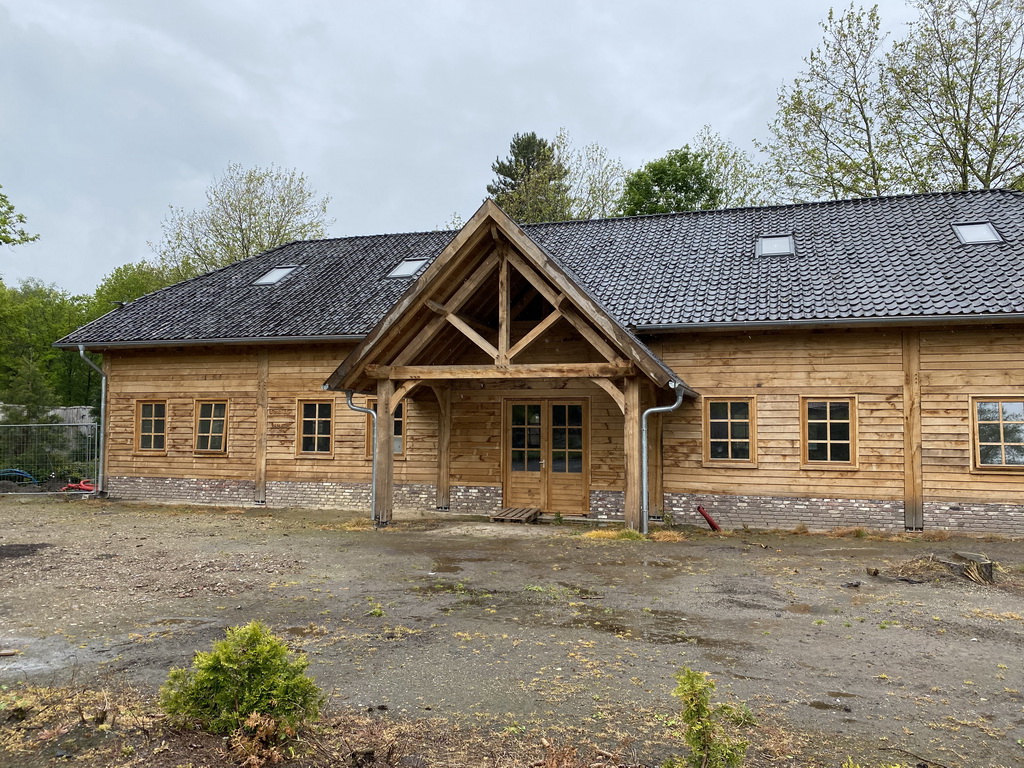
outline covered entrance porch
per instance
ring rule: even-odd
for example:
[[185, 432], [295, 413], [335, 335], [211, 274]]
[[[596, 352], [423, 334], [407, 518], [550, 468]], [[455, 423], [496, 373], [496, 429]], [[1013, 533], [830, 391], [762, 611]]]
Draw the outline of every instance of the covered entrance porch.
[[[630, 528], [641, 527], [645, 444], [642, 435], [643, 411], [695, 394], [662, 362], [573, 280], [570, 273], [488, 200], [327, 381], [324, 388], [363, 393], [376, 399], [374, 463], [374, 519], [382, 525], [390, 521], [393, 504], [394, 455], [392, 450], [395, 410], [408, 397], [437, 400], [436, 490], [438, 507], [448, 507], [452, 476], [453, 408], [457, 410], [459, 455], [475, 442], [498, 454], [498, 466], [491, 464], [485, 484], [501, 486], [503, 504], [565, 514], [588, 514], [595, 473], [593, 437], [597, 425], [608, 450], [616, 452], [617, 475], [610, 481], [623, 491], [623, 515]], [[660, 433], [654, 416], [646, 449], [652, 471], [646, 475], [651, 498], [661, 493]], [[616, 411], [615, 417], [593, 424], [595, 397]], [[618, 434], [608, 436], [608, 422], [620, 422]]]

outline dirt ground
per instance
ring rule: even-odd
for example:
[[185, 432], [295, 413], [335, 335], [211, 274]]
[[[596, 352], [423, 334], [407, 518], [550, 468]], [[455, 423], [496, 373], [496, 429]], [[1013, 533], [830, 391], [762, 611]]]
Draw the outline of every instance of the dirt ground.
[[[492, 524], [462, 517], [401, 517], [388, 530], [369, 530], [363, 517], [342, 511], [208, 509], [60, 499], [47, 496], [0, 496], [0, 652], [0, 684], [15, 692], [22, 683], [107, 690], [126, 683], [152, 696], [173, 665], [184, 666], [232, 625], [260, 619], [311, 657], [311, 672], [329, 695], [329, 713], [355, 713], [399, 724], [430, 722], [432, 728], [478, 728], [498, 739], [524, 734], [559, 734], [607, 749], [628, 743], [632, 764], [654, 765], [682, 748], [675, 732], [678, 704], [670, 695], [676, 670], [686, 666], [711, 673], [721, 700], [745, 701], [773, 732], [757, 752], [757, 764], [839, 766], [849, 754], [865, 765], [1020, 766], [1024, 755], [1024, 543], [998, 538], [875, 537], [856, 530], [840, 536], [735, 531], [722, 536], [687, 529], [681, 542], [591, 539], [588, 526]], [[976, 584], [927, 559], [954, 551], [981, 552], [999, 563], [996, 586]], [[75, 756], [73, 746], [17, 760], [0, 746], [0, 765], [48, 765], [48, 759]], [[0, 730], [16, 728], [13, 715], [0, 708]]]

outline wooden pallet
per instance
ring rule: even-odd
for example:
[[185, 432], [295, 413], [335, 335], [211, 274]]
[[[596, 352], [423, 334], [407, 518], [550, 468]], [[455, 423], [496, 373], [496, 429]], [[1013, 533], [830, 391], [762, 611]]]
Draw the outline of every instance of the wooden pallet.
[[540, 510], [536, 508], [504, 508], [489, 517], [491, 522], [506, 522], [533, 523], [540, 514]]

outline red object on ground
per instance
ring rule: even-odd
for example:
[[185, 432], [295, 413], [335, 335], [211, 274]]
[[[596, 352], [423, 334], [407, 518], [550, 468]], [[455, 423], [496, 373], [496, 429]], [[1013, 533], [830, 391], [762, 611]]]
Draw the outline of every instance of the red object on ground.
[[60, 491], [80, 491], [91, 492], [95, 491], [95, 486], [90, 481], [84, 480], [78, 483], [71, 483], [61, 488]]
[[712, 530], [717, 531], [721, 531], [720, 527], [717, 523], [704, 508], [705, 507], [698, 505], [697, 510], [704, 518]]

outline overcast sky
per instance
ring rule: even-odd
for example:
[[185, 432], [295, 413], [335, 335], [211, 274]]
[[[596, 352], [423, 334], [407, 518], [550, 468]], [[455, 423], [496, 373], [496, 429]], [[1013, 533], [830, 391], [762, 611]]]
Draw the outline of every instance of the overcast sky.
[[[112, 268], [153, 255], [146, 243], [159, 240], [168, 206], [201, 207], [205, 190], [229, 163], [297, 168], [320, 194], [329, 194], [333, 236], [437, 229], [456, 213], [466, 219], [481, 204], [496, 156], [505, 157], [513, 133], [531, 131], [550, 138], [564, 126], [577, 147], [596, 141], [632, 169], [690, 141], [705, 123], [744, 148], [765, 135], [780, 84], [793, 79], [818, 41], [829, 3], [809, 0], [524, 0], [360, 0], [0, 0], [0, 184], [39, 242], [0, 250], [0, 276], [10, 285], [32, 276], [75, 293], [89, 293]], [[913, 15], [901, 0], [879, 2], [884, 26], [898, 33]]]

